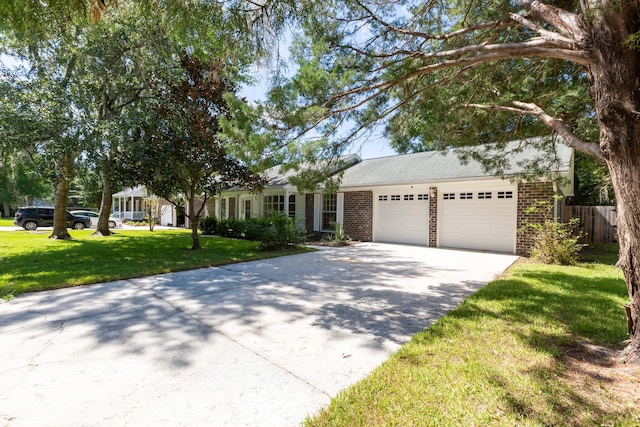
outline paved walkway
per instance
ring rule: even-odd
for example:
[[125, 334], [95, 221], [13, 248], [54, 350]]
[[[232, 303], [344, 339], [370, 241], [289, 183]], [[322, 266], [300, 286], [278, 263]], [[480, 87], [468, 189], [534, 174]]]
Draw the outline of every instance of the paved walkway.
[[0, 426], [162, 426], [295, 426], [324, 406], [340, 390], [365, 376], [415, 333], [422, 330], [509, 266], [516, 256], [417, 247], [368, 243], [266, 260], [20, 296], [9, 303], [0, 303]]

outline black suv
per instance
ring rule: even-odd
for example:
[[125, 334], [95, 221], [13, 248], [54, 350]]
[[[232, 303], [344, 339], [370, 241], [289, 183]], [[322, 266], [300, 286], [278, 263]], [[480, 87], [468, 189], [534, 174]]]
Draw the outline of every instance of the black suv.
[[[35, 230], [39, 227], [48, 227], [53, 226], [54, 216], [54, 208], [50, 207], [27, 207], [19, 208], [16, 212], [14, 220], [14, 225], [21, 227], [27, 230]], [[67, 212], [67, 226], [79, 230], [90, 227], [91, 223], [90, 218], [83, 216], [78, 216]]]

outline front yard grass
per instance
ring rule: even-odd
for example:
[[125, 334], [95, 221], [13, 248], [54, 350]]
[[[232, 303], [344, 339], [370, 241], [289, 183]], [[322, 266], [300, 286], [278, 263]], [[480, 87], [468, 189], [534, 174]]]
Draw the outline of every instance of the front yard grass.
[[565, 426], [603, 425], [612, 426], [640, 425], [640, 372], [637, 367], [622, 365], [618, 352], [627, 336], [623, 305], [628, 298], [622, 275], [614, 265], [617, 248], [610, 246], [601, 246], [587, 251], [588, 260], [575, 267], [549, 266], [522, 260], [431, 327], [418, 334], [365, 379], [340, 393], [327, 408], [306, 422], [307, 426]]
[[14, 223], [13, 225], [14, 218], [12, 217], [10, 218], [0, 218], [0, 226], [5, 227], [15, 227]]
[[117, 230], [115, 235], [107, 237], [92, 237], [93, 230], [71, 231], [74, 240], [53, 240], [48, 238], [51, 232], [43, 230], [34, 232], [20, 231], [0, 232], [0, 299], [28, 292], [61, 288], [190, 269], [213, 266], [266, 258], [310, 250], [302, 247], [286, 252], [263, 252], [258, 249], [258, 242], [210, 237], [200, 238], [204, 249], [197, 251], [189, 250], [191, 243], [190, 230], [157, 230], [153, 232], [142, 230]]

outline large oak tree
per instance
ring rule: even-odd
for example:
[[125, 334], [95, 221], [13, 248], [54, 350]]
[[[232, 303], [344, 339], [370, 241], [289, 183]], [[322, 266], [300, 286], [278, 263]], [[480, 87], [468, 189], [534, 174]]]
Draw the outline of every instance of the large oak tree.
[[130, 148], [124, 148], [117, 159], [119, 173], [133, 183], [145, 185], [148, 190], [181, 208], [187, 201], [188, 209], [185, 214], [189, 219], [192, 235], [192, 250], [201, 249], [198, 231], [199, 221], [207, 201], [222, 190], [235, 187], [259, 190], [264, 184], [264, 180], [244, 163], [233, 156], [228, 147], [234, 143], [223, 134], [222, 121], [233, 116], [226, 98], [235, 88], [230, 72], [226, 72], [227, 64], [221, 61], [203, 62], [189, 54], [183, 52], [178, 79], [170, 79], [157, 85], [151, 98], [139, 104], [136, 122], [132, 127]]
[[[100, 170], [103, 178], [103, 195], [97, 233], [109, 235], [108, 218], [112, 202], [114, 158], [120, 142], [127, 131], [121, 120], [125, 109], [141, 99], [155, 81], [171, 74], [181, 51], [185, 49], [203, 58], [223, 58], [235, 67], [235, 77], [239, 80], [250, 63], [264, 55], [271, 31], [283, 23], [281, 19], [261, 20], [265, 13], [279, 9], [281, 1], [265, 6], [238, 1], [212, 2], [208, 1], [166, 2], [151, 0], [130, 1], [100, 0], [46, 0], [38, 2], [23, 0], [0, 1], [0, 52], [7, 52], [23, 61], [35, 71], [22, 78], [33, 81], [33, 111], [44, 97], [39, 95], [55, 81], [57, 88], [56, 110], [69, 121], [65, 129], [58, 127], [42, 135], [50, 141], [46, 146], [34, 144], [36, 140], [23, 131], [20, 137], [35, 150], [47, 150], [57, 174], [56, 211], [52, 238], [71, 238], [66, 229], [66, 211], [69, 185], [76, 157], [84, 152]], [[46, 128], [45, 117], [34, 114], [29, 121]], [[72, 145], [70, 137], [76, 137]]]
[[52, 38], [47, 46], [38, 46], [19, 42], [8, 38], [0, 39], [0, 46], [22, 57], [30, 56], [32, 60], [30, 69], [20, 68], [6, 75], [4, 83], [7, 88], [5, 102], [0, 107], [3, 118], [8, 121], [0, 128], [0, 135], [4, 145], [13, 147], [29, 153], [33, 157], [43, 157], [49, 166], [45, 171], [52, 171], [55, 177], [56, 196], [53, 232], [50, 237], [63, 239], [70, 238], [67, 228], [67, 201], [74, 162], [82, 150], [87, 137], [79, 123], [79, 112], [74, 106], [77, 95], [73, 77], [76, 69], [77, 59], [74, 47], [77, 42], [78, 33], [74, 30]]

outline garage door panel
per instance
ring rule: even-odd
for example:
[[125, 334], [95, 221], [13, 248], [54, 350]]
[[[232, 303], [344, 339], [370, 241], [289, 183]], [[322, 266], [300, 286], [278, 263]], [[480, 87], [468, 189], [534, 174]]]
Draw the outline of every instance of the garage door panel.
[[506, 222], [502, 223], [494, 224], [494, 228], [493, 229], [495, 232], [513, 234], [513, 231], [516, 225], [515, 222]]
[[[446, 193], [455, 198], [447, 200], [443, 198], [438, 201], [442, 204], [439, 219], [439, 246], [510, 252], [514, 251], [516, 227], [517, 203], [513, 195], [518, 193], [515, 188], [498, 188], [489, 186], [480, 190], [472, 191], [467, 188], [453, 189], [447, 189]], [[511, 198], [504, 198], [506, 194], [510, 194]], [[465, 198], [459, 199], [462, 192]], [[497, 198], [500, 193], [501, 198]]]
[[[413, 194], [413, 200], [391, 200], [391, 194], [387, 194], [387, 200], [378, 200], [375, 209], [376, 214], [374, 221], [374, 240], [382, 242], [406, 243], [415, 244], [428, 244], [428, 200], [418, 200], [417, 195]], [[403, 193], [400, 197], [404, 199], [405, 195]]]

